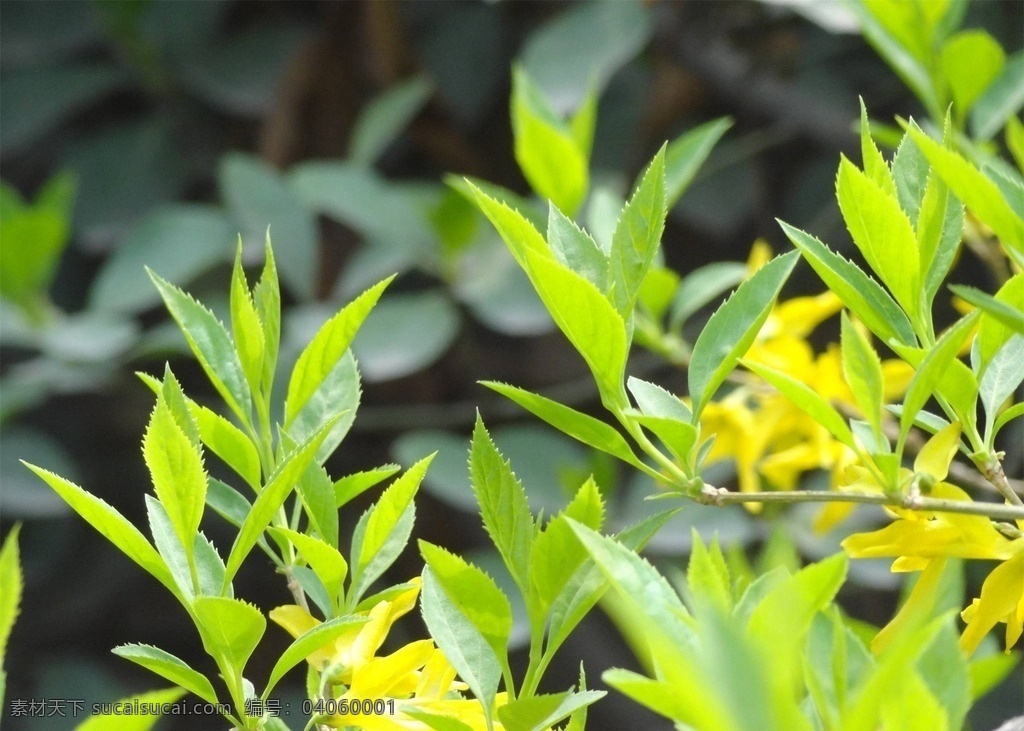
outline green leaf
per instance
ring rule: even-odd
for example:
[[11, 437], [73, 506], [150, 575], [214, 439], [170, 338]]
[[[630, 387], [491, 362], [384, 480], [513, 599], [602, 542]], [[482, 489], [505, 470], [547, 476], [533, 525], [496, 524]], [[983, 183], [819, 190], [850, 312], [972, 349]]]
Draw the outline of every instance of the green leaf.
[[269, 394], [275, 377], [280, 338], [281, 314], [280, 291], [275, 261], [268, 233], [264, 248], [265, 260], [264, 267], [259, 280], [253, 290], [253, 301], [263, 329], [264, 353], [263, 364], [262, 391]]
[[530, 553], [535, 529], [533, 519], [522, 485], [513, 473], [509, 464], [498, 451], [478, 414], [472, 438], [469, 461], [470, 482], [479, 503], [484, 526], [517, 584], [526, 596], [530, 583]]
[[234, 152], [226, 154], [221, 160], [218, 172], [218, 181], [222, 196], [230, 212], [243, 230], [243, 239], [250, 241], [263, 241], [270, 231], [281, 236], [287, 245], [278, 245], [282, 278], [296, 295], [305, 299], [311, 298], [315, 290], [318, 259], [317, 254], [318, 237], [315, 216], [276, 170], [266, 162], [252, 155]]
[[[325, 469], [318, 464], [311, 464], [304, 473], [297, 487], [297, 491], [309, 522], [307, 530], [310, 534], [315, 533], [326, 543], [331, 546], [337, 546], [339, 541], [338, 514], [333, 482]], [[323, 443], [318, 451], [323, 453]]]
[[920, 4], [873, 0], [852, 3], [849, 7], [857, 14], [864, 37], [921, 101], [933, 117], [941, 116], [940, 106], [924, 59], [930, 55], [930, 50], [921, 39], [925, 31], [915, 14]]
[[289, 542], [296, 547], [303, 558], [320, 579], [333, 600], [341, 594], [343, 583], [348, 571], [348, 565], [344, 558], [337, 548], [314, 536], [303, 534], [287, 528], [270, 528], [271, 533]]
[[498, 708], [498, 716], [505, 728], [526, 731], [546, 731], [572, 714], [576, 710], [590, 705], [605, 696], [607, 692], [590, 690], [579, 692], [568, 691], [555, 694], [542, 694], [521, 697]]
[[990, 436], [993, 440], [996, 434], [1008, 423], [1013, 420], [1024, 416], [1024, 402], [1019, 402], [999, 413], [994, 422]]
[[652, 628], [656, 628], [658, 639], [651, 643], [655, 658], [672, 663], [684, 655], [685, 648], [691, 647], [694, 641], [693, 630], [687, 621], [689, 614], [668, 582], [646, 561], [633, 551], [612, 538], [606, 537], [568, 518], [571, 527], [608, 581], [639, 616], [646, 616]]
[[316, 458], [317, 464], [322, 464], [337, 448], [353, 424], [361, 397], [360, 376], [352, 350], [346, 350], [326, 375], [296, 415], [286, 432], [293, 440], [302, 440], [329, 420], [334, 420], [334, 425], [319, 449]]
[[[918, 366], [917, 370], [908, 387], [904, 398], [900, 420], [900, 437], [897, 454], [902, 453], [902, 445], [917, 413], [923, 408], [927, 401], [939, 387], [940, 382], [949, 371], [949, 369], [968, 333], [981, 314], [976, 311], [962, 318], [945, 332], [928, 352]], [[968, 384], [952, 384], [957, 391]]]
[[609, 258], [609, 269], [610, 277], [607, 288], [616, 310], [623, 319], [629, 321], [640, 286], [650, 268], [659, 249], [667, 211], [666, 201], [665, 150], [664, 146], [655, 156], [639, 180], [632, 196], [620, 215], [614, 230]]
[[988, 363], [981, 376], [979, 384], [979, 394], [984, 405], [986, 414], [986, 421], [990, 430], [998, 411], [1013, 394], [1024, 380], [1024, 336], [1014, 335], [1003, 346]]
[[983, 313], [979, 325], [977, 339], [979, 358], [979, 364], [982, 369], [1013, 334], [1024, 335], [1024, 309], [1021, 305], [1024, 300], [1024, 274], [1018, 273], [1005, 282], [994, 296], [974, 288], [959, 286], [949, 287], [953, 292], [980, 309]]
[[547, 240], [555, 259], [568, 268], [584, 277], [602, 291], [607, 286], [609, 262], [607, 256], [588, 233], [581, 229], [552, 204], [549, 209]]
[[356, 122], [349, 145], [349, 158], [356, 163], [368, 166], [374, 163], [420, 111], [433, 92], [433, 85], [429, 79], [421, 74], [392, 85], [374, 98], [362, 109]]
[[[631, 671], [619, 668], [611, 668], [603, 673], [601, 677], [604, 682], [637, 703], [665, 717], [682, 723], [684, 719], [691, 719], [690, 704], [683, 697], [677, 685], [662, 681], [652, 679]], [[734, 727], [716, 726], [724, 730], [735, 731]]]
[[1005, 64], [1005, 54], [997, 41], [985, 31], [973, 29], [959, 32], [946, 40], [941, 49], [939, 58], [942, 72], [950, 88], [955, 110], [961, 119], [965, 116], [974, 103], [998, 76]]
[[588, 364], [604, 400], [616, 399], [621, 389], [623, 374], [629, 346], [624, 320], [602, 293], [586, 279], [548, 257], [526, 249], [525, 254], [526, 270], [536, 290], [558, 326]]
[[512, 627], [512, 610], [508, 599], [490, 576], [477, 567], [447, 550], [421, 540], [419, 544], [421, 554], [432, 575], [457, 610], [468, 619], [485, 640], [503, 666], [507, 664], [507, 647]]
[[779, 220], [780, 224], [787, 236], [829, 288], [838, 295], [848, 309], [883, 341], [895, 340], [908, 345], [916, 344], [914, 332], [907, 315], [878, 284], [854, 264], [834, 253], [818, 239]]
[[881, 363], [877, 353], [868, 339], [863, 336], [850, 320], [844, 310], [841, 319], [841, 350], [843, 374], [863, 415], [871, 425], [876, 435], [882, 435], [883, 377]]
[[209, 408], [188, 400], [189, 410], [198, 428], [201, 441], [205, 446], [243, 478], [255, 491], [260, 488], [261, 466], [258, 452], [256, 447], [248, 436], [228, 420]]
[[400, 467], [396, 465], [386, 465], [381, 467], [352, 474], [341, 478], [334, 483], [336, 503], [338, 508], [342, 507], [354, 498], [400, 471]]
[[328, 620], [312, 628], [296, 638], [281, 655], [275, 664], [269, 676], [266, 688], [261, 697], [266, 700], [276, 685], [287, 672], [315, 652], [331, 643], [340, 636], [368, 622], [369, 616], [345, 616]]
[[720, 118], [703, 124], [685, 133], [668, 144], [665, 153], [665, 173], [666, 207], [670, 210], [693, 181], [700, 167], [704, 162], [717, 142], [732, 125], [732, 120], [728, 118]]
[[[552, 602], [549, 615], [549, 629], [546, 650], [550, 655], [559, 647], [584, 617], [604, 594], [608, 585], [602, 573], [592, 560], [587, 560], [566, 582]], [[657, 513], [634, 525], [626, 528], [616, 535], [616, 541], [634, 551], [641, 550], [678, 510], [669, 510]]]
[[485, 718], [489, 718], [501, 676], [501, 664], [487, 641], [451, 600], [447, 596], [429, 566], [424, 566], [421, 596], [421, 609], [424, 621], [432, 638], [456, 671], [482, 705]]
[[602, 91], [616, 73], [645, 47], [654, 29], [653, 14], [648, 7], [633, 3], [585, 3], [567, 8], [529, 34], [521, 48], [519, 56], [524, 69], [556, 110], [576, 109], [587, 91], [593, 95]]
[[586, 195], [589, 183], [588, 159], [572, 132], [556, 115], [523, 69], [518, 67], [513, 70], [513, 84], [511, 108], [515, 158], [531, 187], [543, 198], [550, 199], [554, 205], [571, 216], [575, 215]]
[[860, 99], [860, 138], [864, 172], [871, 181], [891, 197], [897, 197], [897, 191], [894, 179], [889, 167], [875, 143], [871, 135], [871, 131], [866, 108], [862, 99]]
[[840, 414], [827, 400], [803, 382], [788, 374], [758, 363], [742, 360], [743, 366], [757, 374], [828, 430], [840, 442], [852, 448], [855, 448], [855, 441], [846, 420]]
[[353, 562], [350, 601], [357, 601], [373, 581], [377, 579], [393, 562], [405, 547], [410, 535], [415, 514], [414, 497], [434, 455], [432, 454], [416, 463], [386, 489], [375, 504], [363, 514], [353, 534], [350, 558]]
[[[196, 534], [192, 542], [191, 551], [187, 554], [163, 505], [151, 495], [145, 496], [150, 529], [156, 547], [175, 579], [179, 591], [174, 594], [188, 607], [196, 595], [219, 595], [224, 584], [224, 564], [216, 550], [200, 532]], [[197, 582], [193, 583], [189, 556], [193, 557], [191, 562], [195, 565]], [[230, 592], [230, 586], [226, 589]]]
[[[6, 656], [8, 639], [19, 612], [24, 584], [20, 561], [18, 540], [21, 524], [19, 523], [12, 528], [4, 540], [0, 555], [0, 667], [4, 664], [3, 660]], [[4, 683], [0, 679], [0, 703], [3, 703]]]
[[265, 486], [253, 504], [233, 544], [228, 558], [226, 581], [231, 581], [243, 561], [262, 534], [314, 458], [318, 449], [333, 425], [329, 420], [303, 442], [288, 453], [269, 477]]
[[627, 381], [628, 388], [643, 413], [652, 416], [658, 416], [686, 421], [690, 421], [692, 417], [692, 412], [681, 399], [658, 385], [630, 376]]
[[61, 477], [31, 464], [23, 463], [52, 488], [81, 517], [116, 547], [155, 578], [173, 593], [177, 591], [175, 581], [160, 555], [139, 530], [115, 509], [104, 501]]
[[129, 660], [149, 670], [192, 693], [208, 703], [217, 703], [217, 694], [209, 680], [203, 675], [175, 656], [153, 646], [142, 644], [126, 644], [114, 648], [111, 653]]
[[543, 255], [551, 256], [547, 243], [528, 218], [503, 200], [497, 197], [498, 191], [483, 189], [468, 179], [463, 180], [477, 205], [496, 229], [516, 260], [523, 269], [528, 271], [525, 252], [531, 250]]
[[930, 308], [934, 297], [953, 264], [956, 258], [963, 235], [963, 206], [949, 193], [948, 188], [936, 175], [930, 174], [921, 204], [917, 225], [917, 238], [919, 247], [920, 269], [923, 275], [925, 299], [923, 306], [926, 312]]
[[689, 367], [688, 376], [694, 423], [709, 400], [736, 365], [737, 361], [750, 347], [767, 318], [784, 283], [795, 265], [797, 258], [796, 251], [775, 258], [756, 272], [738, 288], [726, 302], [721, 305], [711, 317], [694, 344]]
[[929, 178], [930, 169], [926, 159], [908, 135], [904, 133], [893, 158], [891, 170], [896, 189], [896, 195], [901, 207], [906, 212], [913, 226], [919, 226], [918, 220], [921, 204]]
[[871, 267], [913, 320], [920, 311], [921, 273], [916, 235], [907, 216], [900, 208], [893, 191], [884, 190], [843, 156], [840, 165], [836, 185], [837, 196], [843, 217], [856, 245]]
[[1024, 106], [1024, 88], [1019, 81], [1024, 75], [1024, 51], [1019, 51], [1008, 58], [999, 75], [976, 101], [971, 112], [971, 127], [977, 140], [986, 141], [994, 137], [1003, 126], [1019, 122], [1014, 115]]
[[255, 394], [260, 394], [264, 368], [265, 346], [263, 328], [249, 289], [241, 263], [242, 248], [240, 240], [233, 267], [230, 291], [230, 308], [233, 334], [238, 357], [251, 391]]
[[298, 358], [289, 381], [285, 406], [285, 428], [290, 426], [348, 349], [357, 331], [393, 277], [389, 277], [364, 292], [323, 325]]
[[232, 487], [214, 478], [210, 478], [207, 495], [207, 504], [234, 526], [240, 527], [244, 522], [252, 507], [248, 500]]
[[175, 703], [185, 695], [185, 690], [177, 687], [132, 695], [114, 702], [114, 707], [127, 710], [136, 708], [157, 709], [156, 712], [144, 712], [134, 716], [127, 713], [102, 713], [92, 714], [83, 722], [75, 726], [75, 731], [150, 731], [161, 719], [162, 715], [160, 711], [166, 708], [176, 709]]
[[216, 658], [223, 657], [227, 662], [227, 666], [241, 676], [246, 663], [265, 632], [266, 626], [266, 619], [257, 607], [241, 600], [222, 597], [198, 597], [193, 606], [196, 622], [203, 640], [204, 648], [210, 656]]
[[642, 465], [620, 432], [605, 422], [544, 397], [516, 387], [501, 383], [489, 381], [481, 381], [483, 385], [501, 394], [562, 432], [594, 448], [607, 453], [638, 468]]
[[143, 455], [151, 476], [157, 498], [162, 503], [191, 565], [193, 543], [202, 518], [207, 488], [207, 478], [200, 449], [192, 442], [175, 421], [165, 397], [162, 392], [153, 410], [143, 441]]
[[251, 399], [244, 373], [233, 344], [224, 326], [206, 307], [147, 268], [150, 277], [163, 298], [166, 306], [179, 326], [190, 348], [213, 385], [225, 402], [244, 424], [251, 424]]
[[1024, 254], [1024, 220], [1017, 216], [996, 185], [973, 164], [955, 152], [942, 146], [927, 136], [913, 124], [907, 128], [907, 133], [912, 137], [935, 171], [966, 206], [993, 230], [1007, 249], [1011, 249], [1019, 254]]
[[687, 585], [692, 596], [698, 596], [725, 611], [731, 611], [733, 603], [730, 574], [716, 536], [708, 549], [701, 539], [696, 527], [692, 527], [692, 551], [687, 569]]

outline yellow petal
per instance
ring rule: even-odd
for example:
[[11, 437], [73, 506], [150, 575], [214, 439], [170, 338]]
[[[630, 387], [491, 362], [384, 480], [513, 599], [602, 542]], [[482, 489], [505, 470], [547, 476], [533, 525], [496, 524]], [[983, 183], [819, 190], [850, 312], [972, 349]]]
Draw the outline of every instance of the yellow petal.
[[[1002, 563], [993, 570], [984, 581], [980, 595], [962, 615], [967, 624], [960, 641], [961, 646], [969, 655], [974, 652], [986, 634], [1000, 621], [1008, 622], [1006, 640], [1016, 642], [1022, 632], [1020, 620], [1024, 618], [1019, 607], [1024, 599], [1024, 551], [1019, 551], [1014, 557]], [[1011, 649], [1008, 643], [1006, 650]]]
[[927, 473], [938, 481], [944, 480], [948, 473], [949, 466], [957, 451], [960, 444], [961, 426], [959, 421], [951, 423], [934, 434], [921, 449], [914, 462], [914, 473]]

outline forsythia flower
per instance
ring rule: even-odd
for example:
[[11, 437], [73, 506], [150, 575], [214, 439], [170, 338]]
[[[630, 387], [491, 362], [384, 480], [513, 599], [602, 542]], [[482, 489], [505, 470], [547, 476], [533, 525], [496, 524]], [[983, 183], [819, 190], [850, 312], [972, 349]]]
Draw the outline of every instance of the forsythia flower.
[[[456, 672], [432, 640], [413, 641], [388, 656], [376, 656], [394, 622], [415, 606], [420, 586], [420, 578], [410, 581], [410, 587], [390, 600], [382, 600], [365, 613], [367, 622], [345, 633], [307, 657], [307, 662], [320, 673], [328, 673], [326, 686], [345, 686], [344, 692], [334, 698], [333, 708], [348, 709], [341, 701], [372, 699], [394, 701], [388, 708], [395, 711], [382, 714], [334, 713], [317, 721], [333, 728], [353, 726], [370, 731], [429, 731], [429, 726], [407, 714], [408, 709], [459, 720], [475, 731], [484, 731], [486, 727], [483, 709], [477, 699], [463, 699], [457, 692], [467, 689], [466, 685], [455, 680]], [[304, 608], [294, 605], [286, 605], [270, 611], [270, 618], [296, 638], [321, 623]], [[499, 693], [494, 705], [498, 707], [507, 703], [507, 694]], [[493, 730], [502, 731], [502, 725], [494, 721]]]
[[[856, 461], [853, 451], [834, 439], [827, 430], [783, 395], [759, 384], [749, 383], [737, 387], [722, 400], [707, 404], [701, 418], [702, 431], [716, 434], [716, 439], [707, 457], [709, 462], [730, 458], [735, 460], [740, 490], [746, 492], [761, 491], [764, 479], [775, 489], [792, 490], [803, 472], [820, 468], [832, 470], [833, 485], [838, 485], [846, 468]], [[855, 400], [842, 374], [842, 362], [838, 345], [831, 343], [823, 353], [816, 354], [806, 338], [820, 323], [842, 310], [842, 303], [834, 293], [827, 291], [821, 295], [794, 298], [776, 305], [745, 358], [783, 372], [803, 382], [827, 400], [842, 403], [853, 411]], [[886, 399], [893, 399], [904, 391], [913, 372], [903, 361], [885, 361], [883, 365]], [[761, 242], [756, 242], [747, 262], [751, 272], [770, 258], [770, 250]]]
[[[962, 614], [967, 626], [961, 637], [961, 647], [968, 653], [972, 653], [987, 633], [999, 622], [1007, 623], [1005, 635], [1007, 651], [1020, 638], [1024, 621], [1024, 538], [1010, 539], [1001, 534], [987, 517], [952, 513], [897, 510], [898, 520], [874, 532], [851, 535], [841, 545], [854, 558], [895, 557], [892, 571], [927, 571], [934, 563], [953, 557], [1002, 561], [984, 581], [980, 594]], [[939, 482], [930, 494], [935, 497], [957, 500], [970, 500], [963, 491], [949, 483]], [[917, 605], [927, 601], [923, 579], [915, 587], [906, 603], [905, 610], [910, 612]]]

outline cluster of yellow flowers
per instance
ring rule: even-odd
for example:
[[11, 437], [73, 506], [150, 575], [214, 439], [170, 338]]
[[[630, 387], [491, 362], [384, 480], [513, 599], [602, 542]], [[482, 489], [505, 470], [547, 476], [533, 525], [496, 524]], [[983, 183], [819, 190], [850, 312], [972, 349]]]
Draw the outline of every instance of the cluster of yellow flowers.
[[[345, 689], [341, 694], [328, 696], [337, 702], [328, 705], [335, 710], [355, 708], [355, 712], [334, 713], [317, 721], [332, 728], [355, 727], [369, 731], [429, 731], [430, 727], [408, 714], [419, 712], [457, 719], [475, 731], [483, 731], [487, 728], [481, 704], [475, 699], [462, 697], [460, 693], [468, 687], [456, 679], [456, 672], [442, 652], [429, 640], [414, 641], [386, 656], [376, 656], [395, 621], [414, 608], [420, 588], [419, 577], [410, 580], [408, 588], [390, 600], [381, 600], [366, 613], [367, 622], [342, 635], [307, 658], [310, 665], [321, 674], [325, 693], [334, 693], [337, 688]], [[296, 605], [284, 605], [271, 611], [270, 618], [296, 638], [321, 623], [305, 609]], [[385, 714], [360, 714], [358, 704], [340, 703], [361, 699], [394, 700]], [[506, 693], [499, 693], [496, 699], [496, 707], [507, 703]], [[493, 729], [501, 731], [503, 726], [495, 721]]]
[[[850, 536], [841, 544], [852, 557], [894, 557], [893, 571], [924, 571], [899, 616], [876, 638], [875, 649], [883, 647], [906, 617], [932, 610], [936, 585], [948, 558], [955, 557], [1001, 562], [989, 573], [978, 596], [961, 614], [967, 625], [960, 644], [970, 654], [997, 623], [1006, 622], [1006, 650], [1019, 640], [1024, 622], [1024, 537], [1010, 538], [999, 531], [988, 517], [948, 513], [892, 509], [896, 521], [877, 531]], [[734, 459], [741, 491], [752, 492], [767, 489], [792, 490], [803, 473], [816, 469], [830, 469], [834, 489], [877, 493], [882, 489], [850, 448], [837, 441], [823, 426], [779, 393], [752, 376], [720, 401], [708, 404], [702, 417], [702, 432], [717, 435], [707, 461]], [[843, 375], [839, 345], [833, 342], [817, 355], [806, 339], [820, 323], [841, 311], [842, 303], [831, 291], [815, 296], [799, 297], [777, 304], [745, 360], [764, 364], [794, 377], [846, 412], [856, 413], [855, 400]], [[928, 475], [932, 497], [970, 501], [968, 494], [944, 480], [959, 443], [960, 425], [956, 422], [934, 436], [916, 458], [913, 471], [903, 469], [901, 478], [908, 482], [916, 475]], [[900, 359], [882, 361], [885, 402], [900, 398], [914, 373], [913, 367]], [[828, 503], [821, 511], [814, 527], [825, 531], [844, 518], [854, 506], [843, 503]], [[760, 241], [753, 248], [747, 267], [752, 271], [767, 261], [772, 252]], [[1017, 529], [1024, 530], [1024, 521], [1018, 521]]]

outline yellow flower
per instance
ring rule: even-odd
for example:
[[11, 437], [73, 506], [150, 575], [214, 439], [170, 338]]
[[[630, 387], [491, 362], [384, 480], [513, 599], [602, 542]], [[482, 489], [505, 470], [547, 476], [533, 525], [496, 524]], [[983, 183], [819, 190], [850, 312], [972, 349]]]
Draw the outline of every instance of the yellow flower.
[[[892, 571], [929, 571], [948, 557], [1001, 561], [984, 581], [980, 595], [961, 615], [968, 625], [961, 638], [961, 647], [971, 654], [985, 635], [1000, 621], [1007, 623], [1006, 636], [1007, 651], [1019, 638], [1024, 617], [1024, 537], [1011, 540], [1002, 535], [987, 517], [961, 514], [893, 509], [899, 519], [881, 529], [872, 532], [852, 535], [842, 542], [843, 548], [854, 558], [894, 557]], [[933, 582], [918, 581], [902, 611], [912, 612], [931, 600], [925, 596]], [[952, 500], [970, 500], [961, 489], [940, 481], [932, 490], [932, 496]]]
[[[322, 686], [328, 692], [338, 693], [325, 709], [337, 711], [344, 708], [346, 713], [334, 712], [319, 719], [318, 723], [335, 728], [352, 726], [369, 731], [430, 731], [430, 727], [406, 712], [419, 711], [460, 720], [475, 731], [487, 731], [483, 708], [478, 700], [460, 695], [468, 686], [456, 680], [456, 671], [430, 639], [411, 642], [388, 656], [376, 656], [395, 621], [414, 608], [422, 582], [417, 577], [409, 582], [409, 587], [390, 600], [382, 600], [365, 613], [367, 622], [347, 632], [308, 656], [307, 662], [324, 676]], [[307, 610], [294, 604], [273, 609], [269, 617], [296, 638], [320, 624]], [[352, 706], [350, 702], [363, 700], [386, 701], [384, 713], [361, 713], [362, 706]], [[495, 709], [507, 703], [507, 693], [498, 693], [495, 702]], [[492, 726], [493, 731], [503, 731], [503, 726], [495, 721]]]
[[[410, 611], [415, 605], [420, 587], [420, 578], [410, 581], [410, 587], [389, 601], [381, 601], [366, 613], [370, 621], [343, 634], [323, 648], [311, 654], [306, 660], [318, 671], [332, 670], [331, 682], [350, 684], [354, 670], [359, 668], [370, 660], [383, 643], [391, 627], [397, 619]], [[296, 605], [286, 605], [272, 609], [269, 617], [295, 638], [321, 623], [306, 610]]]

